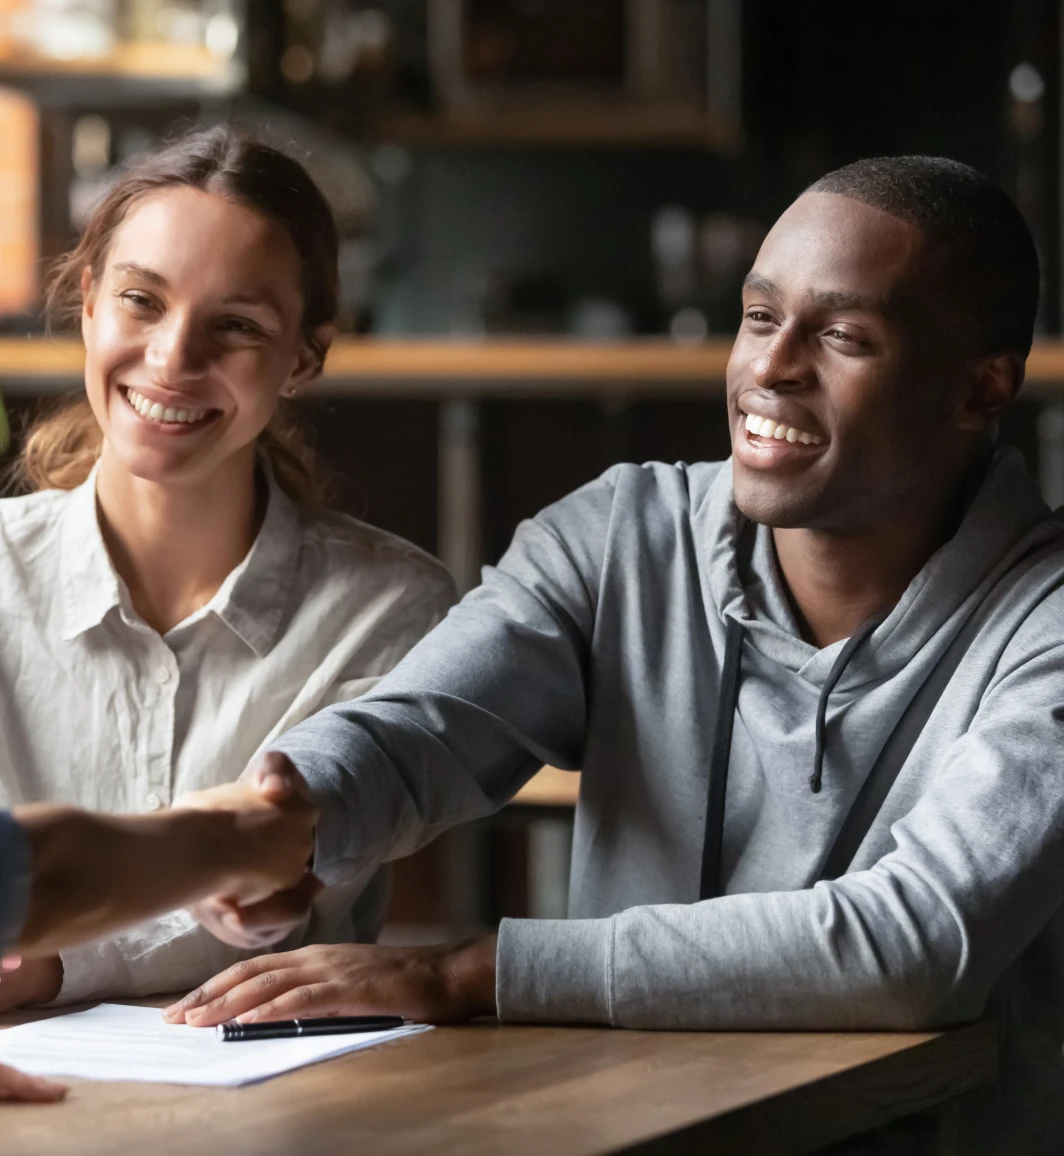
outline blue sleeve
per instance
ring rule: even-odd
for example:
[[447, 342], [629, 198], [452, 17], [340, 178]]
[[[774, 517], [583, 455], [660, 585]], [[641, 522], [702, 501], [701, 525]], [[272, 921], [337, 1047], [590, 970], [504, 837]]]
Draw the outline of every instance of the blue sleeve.
[[14, 944], [20, 934], [27, 912], [31, 866], [29, 844], [20, 826], [9, 812], [0, 811], [0, 952]]

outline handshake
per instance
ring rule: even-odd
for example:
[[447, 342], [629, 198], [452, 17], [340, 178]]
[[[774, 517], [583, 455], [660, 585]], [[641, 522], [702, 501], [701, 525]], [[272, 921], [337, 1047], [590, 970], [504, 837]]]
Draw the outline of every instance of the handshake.
[[169, 811], [151, 816], [109, 816], [44, 804], [16, 808], [15, 816], [29, 841], [33, 868], [27, 915], [16, 950], [28, 956], [54, 952], [63, 947], [107, 934], [175, 907], [190, 907], [197, 919], [222, 940], [236, 946], [256, 948], [278, 941], [301, 923], [321, 885], [309, 870], [317, 813], [301, 777], [285, 757], [273, 751], [256, 761], [236, 783], [185, 796]]

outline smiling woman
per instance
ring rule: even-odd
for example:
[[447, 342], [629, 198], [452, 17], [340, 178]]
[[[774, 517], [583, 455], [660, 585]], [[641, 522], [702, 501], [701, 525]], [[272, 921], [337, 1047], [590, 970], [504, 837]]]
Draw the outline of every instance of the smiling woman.
[[[0, 501], [0, 582], [8, 612], [0, 623], [0, 805], [48, 800], [111, 811], [156, 810], [183, 793], [227, 783], [283, 731], [322, 707], [367, 691], [447, 610], [454, 592], [444, 568], [406, 542], [322, 507], [312, 457], [283, 408], [317, 377], [334, 334], [337, 288], [337, 234], [327, 203], [301, 166], [280, 152], [221, 127], [186, 137], [122, 175], [97, 210], [78, 246], [56, 269], [49, 301], [54, 317], [79, 321], [85, 345], [85, 392], [32, 428], [18, 465], [25, 496]], [[147, 925], [123, 937], [0, 974], [0, 1010], [28, 1002], [169, 991], [194, 986], [237, 957], [181, 915]], [[312, 926], [316, 939], [361, 939], [375, 935], [386, 888], [370, 874], [319, 894]]]

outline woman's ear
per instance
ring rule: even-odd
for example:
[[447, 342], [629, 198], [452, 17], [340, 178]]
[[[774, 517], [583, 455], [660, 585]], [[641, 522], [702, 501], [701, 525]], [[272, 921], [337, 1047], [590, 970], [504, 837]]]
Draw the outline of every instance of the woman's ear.
[[83, 337], [86, 323], [92, 319], [95, 303], [95, 298], [91, 265], [85, 265], [82, 270], [80, 280], [80, 286], [82, 301], [82, 327]]
[[330, 323], [315, 328], [313, 345], [305, 341], [302, 344], [295, 367], [287, 385], [282, 392], [290, 397], [300, 392], [309, 385], [321, 372], [325, 357], [337, 334], [337, 325]]

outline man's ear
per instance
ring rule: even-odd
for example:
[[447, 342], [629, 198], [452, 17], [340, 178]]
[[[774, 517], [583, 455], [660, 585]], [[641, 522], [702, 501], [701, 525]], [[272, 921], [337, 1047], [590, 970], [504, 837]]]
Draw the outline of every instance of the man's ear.
[[292, 396], [306, 388], [321, 372], [325, 357], [337, 334], [337, 327], [331, 323], [317, 327], [314, 333], [314, 345], [303, 341], [294, 370], [284, 391], [287, 396]]
[[1015, 353], [1000, 353], [983, 358], [975, 363], [969, 382], [969, 387], [958, 410], [958, 424], [961, 428], [975, 431], [988, 429], [995, 425], [1014, 399], [1024, 379], [1025, 360]]

